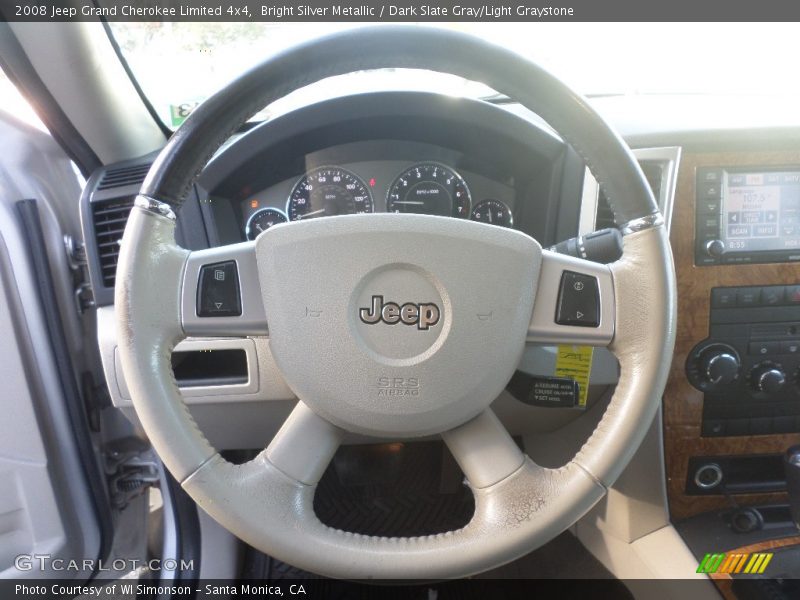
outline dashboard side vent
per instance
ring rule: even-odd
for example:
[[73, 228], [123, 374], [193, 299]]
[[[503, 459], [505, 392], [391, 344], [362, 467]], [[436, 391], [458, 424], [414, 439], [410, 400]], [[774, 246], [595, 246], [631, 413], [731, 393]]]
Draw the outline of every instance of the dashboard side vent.
[[103, 175], [97, 186], [96, 190], [100, 191], [112, 188], [122, 187], [130, 185], [141, 185], [151, 166], [149, 163], [108, 169]]
[[128, 197], [92, 203], [92, 215], [96, 238], [96, 249], [99, 259], [103, 285], [110, 288], [114, 286], [119, 255], [121, 238], [134, 202], [134, 197]]
[[[661, 194], [662, 190], [663, 166], [661, 162], [640, 160], [639, 163], [647, 181], [650, 186], [658, 204], [660, 205]], [[614, 219], [614, 216], [607, 198], [601, 188], [598, 196], [596, 217], [595, 224], [595, 230], [600, 230], [606, 228], [613, 228], [618, 226]]]

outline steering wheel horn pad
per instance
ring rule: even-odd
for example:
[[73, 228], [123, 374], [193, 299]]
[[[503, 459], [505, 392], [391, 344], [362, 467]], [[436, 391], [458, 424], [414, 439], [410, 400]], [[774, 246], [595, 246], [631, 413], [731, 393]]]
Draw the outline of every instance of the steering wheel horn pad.
[[276, 226], [257, 238], [255, 248], [273, 355], [287, 383], [310, 408], [331, 422], [350, 431], [380, 437], [417, 437], [446, 431], [481, 413], [498, 396], [515, 370], [524, 349], [541, 259], [541, 247], [531, 238], [517, 231], [444, 217], [384, 214], [342, 216]]
[[[122, 241], [115, 293], [119, 358], [139, 420], [166, 467], [201, 508], [236, 535], [267, 554], [314, 573], [340, 578], [433, 579], [466, 576], [495, 567], [533, 550], [572, 525], [600, 499], [635, 453], [657, 412], [670, 367], [675, 335], [675, 275], [667, 234], [646, 180], [626, 145], [579, 95], [522, 57], [463, 34], [426, 28], [384, 26], [336, 34], [276, 55], [200, 105], [171, 138], [150, 171], [129, 218]], [[175, 211], [208, 159], [243, 122], [271, 101], [325, 77], [369, 68], [427, 68], [483, 82], [542, 116], [583, 157], [605, 191], [624, 236], [622, 259], [608, 266], [550, 253], [524, 233], [461, 220], [418, 215], [353, 215], [278, 225], [251, 242], [192, 252], [175, 245]], [[445, 534], [410, 538], [371, 537], [335, 530], [320, 523], [313, 511], [314, 489], [348, 431], [394, 439], [440, 434], [463, 471], [475, 496], [475, 513], [468, 526]], [[206, 440], [183, 401], [169, 362], [173, 347], [185, 337], [267, 334], [275, 361], [300, 402], [260, 456], [242, 466], [228, 463]], [[489, 406], [513, 373], [526, 343], [605, 345], [619, 359], [620, 379], [598, 426], [572, 460], [557, 470], [538, 466], [521, 451]], [[198, 273], [203, 265], [237, 261], [243, 315], [202, 319], [195, 314]], [[558, 289], [565, 270], [597, 278], [601, 321], [597, 328], [555, 323]]]

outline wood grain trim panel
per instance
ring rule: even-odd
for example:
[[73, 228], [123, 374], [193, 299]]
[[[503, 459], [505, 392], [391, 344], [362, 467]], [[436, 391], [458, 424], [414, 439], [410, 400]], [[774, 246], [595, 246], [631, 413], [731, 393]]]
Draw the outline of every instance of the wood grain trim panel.
[[[724, 496], [689, 496], [684, 493], [690, 456], [782, 453], [788, 446], [800, 443], [800, 434], [709, 438], [700, 437], [703, 394], [691, 386], [683, 369], [688, 354], [695, 344], [708, 336], [711, 287], [720, 286], [738, 286], [800, 283], [800, 263], [781, 263], [756, 265], [694, 266], [695, 188], [696, 168], [706, 166], [744, 166], [767, 167], [800, 165], [800, 151], [743, 153], [684, 153], [680, 167], [671, 230], [671, 243], [675, 261], [678, 291], [678, 314], [676, 344], [671, 370], [664, 397], [664, 438], [668, 496], [672, 520], [679, 520], [704, 512], [729, 506], [730, 502]], [[736, 503], [747, 504], [786, 501], [786, 493], [736, 495]]]

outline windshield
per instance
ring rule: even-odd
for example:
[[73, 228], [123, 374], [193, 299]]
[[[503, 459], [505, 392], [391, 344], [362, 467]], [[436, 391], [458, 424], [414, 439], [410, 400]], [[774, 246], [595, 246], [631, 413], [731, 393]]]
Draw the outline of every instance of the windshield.
[[[796, 55], [796, 42], [800, 33], [799, 24], [719, 23], [456, 23], [434, 25], [467, 32], [526, 55], [586, 95], [681, 94], [792, 95], [800, 93], [800, 78], [794, 77], [788, 59]], [[321, 23], [145, 23], [110, 22], [111, 31], [141, 88], [167, 126], [177, 127], [198, 103], [262, 60], [286, 47], [339, 30], [361, 26], [357, 24]], [[491, 89], [453, 77], [402, 71], [367, 77], [354, 75], [307, 93], [303, 100], [373, 89], [412, 88], [476, 97], [491, 95]], [[257, 115], [260, 120], [271, 114], [267, 111]]]

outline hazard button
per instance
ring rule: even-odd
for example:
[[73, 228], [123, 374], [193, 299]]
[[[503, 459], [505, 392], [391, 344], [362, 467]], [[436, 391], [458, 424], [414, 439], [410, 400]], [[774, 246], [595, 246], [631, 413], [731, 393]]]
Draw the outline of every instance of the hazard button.
[[566, 325], [586, 327], [598, 327], [600, 323], [600, 301], [597, 278], [588, 275], [565, 270], [562, 274], [556, 311], [556, 323], [560, 325]]

